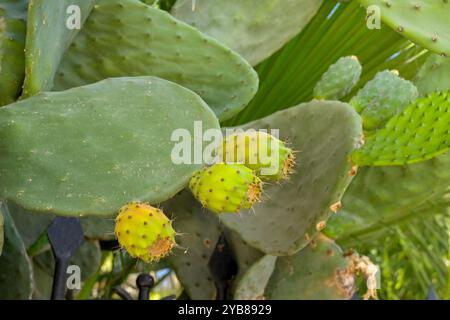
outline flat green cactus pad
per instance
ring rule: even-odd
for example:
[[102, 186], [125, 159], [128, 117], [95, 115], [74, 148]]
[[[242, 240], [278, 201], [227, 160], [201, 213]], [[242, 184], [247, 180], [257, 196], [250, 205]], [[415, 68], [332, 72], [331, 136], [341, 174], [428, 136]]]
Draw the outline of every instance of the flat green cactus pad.
[[94, 8], [85, 25], [65, 54], [57, 75], [55, 89], [60, 90], [95, 82], [109, 77], [132, 76], [156, 76], [175, 82], [192, 90], [201, 96], [222, 120], [228, 119], [246, 106], [257, 90], [258, 78], [256, 73], [243, 58], [221, 44], [191, 27], [175, 19], [167, 13], [134, 0], [102, 0]]
[[0, 300], [19, 300], [31, 298], [32, 290], [32, 282], [33, 272], [30, 260], [27, 255], [25, 246], [18, 232], [5, 204], [2, 204], [0, 209], [4, 218], [4, 243], [2, 255], [0, 257]]
[[208, 267], [209, 260], [214, 251], [221, 232], [218, 220], [214, 215], [208, 214], [188, 191], [184, 190], [179, 194], [163, 204], [164, 212], [171, 218], [173, 214], [173, 227], [180, 234], [175, 238], [178, 246], [168, 258], [170, 264], [175, 271], [178, 277], [189, 297], [194, 300], [199, 299], [215, 299], [216, 295], [216, 288]]
[[253, 300], [262, 299], [264, 296], [264, 292], [270, 278], [275, 268], [277, 257], [268, 255], [263, 257], [254, 263], [245, 273], [239, 281], [236, 287], [234, 295], [234, 300]]
[[0, 195], [27, 209], [62, 215], [112, 215], [125, 203], [132, 200], [141, 200], [156, 203], [166, 200], [185, 187], [192, 174], [202, 164], [175, 164], [171, 157], [173, 147], [177, 142], [170, 140], [174, 130], [184, 129], [194, 139], [194, 121], [202, 121], [203, 130], [219, 128], [218, 119], [198, 95], [176, 84], [154, 77], [108, 79], [98, 83], [61, 92], [44, 93], [0, 109], [0, 124], [1, 146], [5, 151], [0, 154]]
[[[29, 0], [27, 33], [25, 61], [26, 73], [23, 91], [23, 97], [31, 96], [43, 91], [48, 91], [52, 89], [54, 77], [62, 57], [66, 49], [80, 29], [93, 7], [97, 0], [60, 0], [56, 1], [38, 0]], [[74, 24], [76, 19], [79, 19], [79, 27]]]
[[239, 53], [253, 65], [257, 64], [270, 56], [301, 31], [314, 16], [322, 4], [323, 0], [297, 0], [293, 1], [279, 0], [214, 0], [197, 0], [193, 8], [193, 0], [178, 0], [172, 8], [172, 14], [177, 18], [197, 28], [201, 31], [221, 41]]
[[450, 14], [450, 3], [446, 0], [359, 0], [360, 3], [366, 7], [374, 5], [378, 6], [381, 10], [381, 19], [394, 30], [421, 46], [434, 52], [440, 54], [450, 55], [450, 35], [448, 31], [448, 22]]
[[446, 58], [435, 54], [429, 56], [426, 61], [422, 66], [415, 80], [415, 84], [419, 90], [420, 96], [425, 96], [433, 92], [438, 91], [446, 91], [450, 90], [450, 58]]
[[350, 154], [359, 146], [362, 135], [361, 119], [350, 105], [338, 102], [322, 101], [314, 101], [278, 112], [272, 115], [245, 125], [244, 129], [279, 129], [280, 138], [287, 141], [292, 149], [297, 151], [297, 164], [294, 168], [295, 172], [287, 182], [281, 184], [265, 185], [265, 197], [250, 211], [243, 211], [239, 214], [224, 214], [220, 216], [224, 224], [238, 233], [250, 245], [270, 255], [280, 255], [293, 254], [304, 247], [317, 231], [317, 224], [322, 225], [339, 205], [339, 202], [352, 178], [352, 166], [349, 160]]
[[27, 0], [0, 0], [0, 80], [0, 106], [6, 105], [15, 101], [19, 95], [21, 91], [24, 74], [25, 57], [24, 54], [26, 30]]
[[279, 257], [276, 262], [275, 268], [266, 288], [265, 297], [272, 300], [333, 300], [350, 299], [356, 290], [355, 275], [351, 270], [348, 270], [349, 263], [348, 259], [344, 257], [342, 250], [331, 240], [323, 236], [320, 236], [312, 242], [303, 250], [293, 256]]
[[435, 92], [424, 98], [419, 99], [409, 106], [400, 114], [390, 119], [384, 128], [379, 130], [373, 135], [368, 137], [366, 144], [360, 149], [355, 151], [352, 157], [352, 161], [356, 164], [362, 166], [369, 166], [403, 165], [423, 161], [432, 158], [444, 152], [450, 148], [450, 92], [440, 93]]

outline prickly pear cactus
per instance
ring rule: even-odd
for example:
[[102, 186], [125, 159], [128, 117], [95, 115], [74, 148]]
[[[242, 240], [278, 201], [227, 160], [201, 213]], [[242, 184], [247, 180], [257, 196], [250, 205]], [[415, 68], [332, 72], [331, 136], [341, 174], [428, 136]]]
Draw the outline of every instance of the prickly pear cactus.
[[120, 209], [119, 213], [116, 218], [115, 234], [122, 248], [126, 249], [131, 256], [141, 259], [146, 262], [157, 262], [162, 258], [170, 253], [175, 244], [175, 237], [176, 233], [172, 226], [172, 221], [168, 219], [161, 209], [150, 206], [148, 203], [136, 202], [131, 202]]
[[360, 118], [351, 106], [345, 103], [325, 101], [315, 101], [278, 112], [270, 116], [245, 125], [242, 129], [280, 129], [280, 139], [289, 141], [293, 149], [298, 151], [300, 159], [290, 180], [280, 185], [267, 185], [264, 192], [267, 196], [262, 198], [262, 202], [254, 206], [254, 212], [244, 212], [239, 216], [231, 214], [223, 214], [220, 218], [225, 225], [238, 233], [250, 245], [270, 255], [280, 255], [293, 254], [304, 247], [322, 226], [332, 213], [339, 208], [341, 199], [354, 174], [349, 158], [350, 154], [359, 147], [362, 134]]
[[322, 4], [323, 0], [249, 0], [245, 1], [237, 0], [195, 0], [178, 0], [172, 8], [172, 14], [177, 18], [184, 21], [211, 36], [221, 41], [245, 57], [252, 65], [256, 65], [273, 54], [303, 29], [314, 16]]
[[0, 65], [0, 106], [14, 102], [20, 94], [24, 75], [24, 69], [25, 59], [24, 55], [26, 28], [27, 4], [28, 0], [20, 0], [16, 1], [6, 0], [0, 0], [0, 56], [1, 60]]
[[446, 0], [359, 0], [360, 3], [366, 7], [373, 6], [377, 6], [381, 11], [381, 20], [400, 34], [423, 47], [436, 53], [450, 56], [450, 36], [448, 32], [448, 18], [450, 15], [450, 3]]
[[4, 241], [3, 250], [0, 259], [0, 300], [30, 299], [32, 292], [32, 282], [33, 272], [31, 262], [27, 254], [25, 246], [16, 228], [13, 220], [8, 211], [6, 206], [3, 202], [1, 205], [1, 210], [4, 220]]
[[418, 95], [417, 88], [410, 82], [399, 77], [397, 71], [386, 71], [380, 72], [370, 81], [351, 99], [350, 104], [354, 106], [357, 112], [361, 114], [365, 131], [372, 132], [382, 127], [390, 118], [399, 113], [410, 103], [417, 99]]
[[352, 160], [356, 165], [365, 166], [369, 165], [373, 166], [402, 165], [414, 163], [430, 159], [444, 152], [450, 148], [450, 136], [449, 132], [450, 124], [450, 92], [435, 92], [424, 98], [419, 99], [404, 109], [402, 113], [390, 119], [384, 128], [379, 130], [374, 135], [369, 136], [364, 146], [352, 155]]
[[182, 233], [177, 238], [177, 248], [174, 248], [173, 254], [168, 256], [169, 263], [175, 271], [186, 292], [191, 299], [216, 299], [216, 288], [208, 266], [209, 261], [214, 251], [221, 233], [219, 222], [215, 215], [207, 213], [190, 193], [189, 191], [185, 190], [168, 201], [161, 205], [169, 215], [173, 214], [174, 224], [174, 228]]
[[[335, 300], [350, 299], [356, 291], [356, 285], [357, 275], [360, 273], [369, 278], [369, 281], [374, 282], [377, 270], [376, 267], [365, 258], [360, 257], [355, 253], [349, 255], [345, 255], [340, 248], [331, 240], [320, 234], [316, 239], [309, 244], [305, 249], [293, 256], [279, 257], [276, 262], [274, 270], [268, 282], [265, 292], [265, 298], [273, 300]], [[376, 297], [375, 286], [370, 286], [367, 297]]]
[[260, 200], [262, 191], [262, 183], [259, 177], [255, 175], [253, 171], [242, 164], [231, 164], [219, 163], [199, 170], [194, 174], [189, 183], [189, 187], [192, 193], [202, 205], [204, 207], [215, 213], [234, 212], [238, 212], [242, 209], [250, 209], [254, 204]]
[[172, 17], [168, 13], [134, 0], [101, 0], [93, 10], [83, 28], [67, 51], [59, 68], [56, 80], [55, 90], [62, 90], [98, 81], [109, 77], [154, 75], [175, 82], [192, 90], [201, 96], [222, 120], [229, 118], [245, 107], [257, 90], [258, 80], [256, 73], [245, 60], [220, 43]]
[[[152, 77], [108, 79], [92, 85], [54, 93], [45, 93], [8, 106], [0, 110], [0, 123], [1, 145], [10, 151], [0, 156], [0, 186], [2, 196], [15, 202], [27, 209], [63, 215], [112, 215], [125, 203], [131, 199], [149, 201], [156, 203], [168, 199], [186, 186], [191, 176], [201, 165], [175, 165], [171, 159], [171, 153], [175, 143], [170, 140], [174, 130], [185, 129], [193, 135], [194, 120], [202, 121], [203, 129], [219, 128], [217, 118], [204, 102], [192, 92], [168, 81]], [[42, 127], [42, 121], [49, 123]], [[183, 117], [178, 116], [183, 109]]]
[[314, 98], [319, 99], [338, 100], [346, 96], [353, 88], [359, 80], [362, 72], [362, 67], [357, 57], [355, 56], [341, 57], [337, 62], [330, 66], [328, 70], [323, 74], [320, 80], [316, 85], [314, 89]]
[[[81, 28], [97, 0], [60, 0], [56, 1], [36, 0], [29, 0], [26, 44], [25, 57], [25, 78], [23, 90], [23, 96], [28, 97], [43, 91], [48, 91], [52, 89], [55, 74], [62, 57], [67, 47]], [[69, 17], [71, 13], [74, 17]]]
[[416, 77], [415, 82], [421, 96], [425, 96], [433, 92], [438, 91], [446, 91], [450, 90], [450, 57], [443, 57], [435, 54], [429, 56], [426, 61], [422, 66]]
[[241, 163], [255, 172], [257, 176], [263, 180], [278, 181], [287, 179], [292, 172], [295, 165], [295, 154], [293, 150], [289, 148], [286, 144], [275, 137], [262, 131], [251, 131], [247, 132], [234, 133], [226, 137], [221, 145], [218, 149], [217, 156], [219, 160], [225, 163]]

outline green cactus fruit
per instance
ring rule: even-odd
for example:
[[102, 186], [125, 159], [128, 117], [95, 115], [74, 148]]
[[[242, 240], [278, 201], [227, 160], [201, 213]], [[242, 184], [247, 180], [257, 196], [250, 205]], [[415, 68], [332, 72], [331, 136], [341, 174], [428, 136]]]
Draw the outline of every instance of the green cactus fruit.
[[416, 77], [415, 82], [421, 96], [425, 96], [433, 92], [438, 91], [446, 91], [450, 90], [450, 57], [444, 57], [434, 54], [429, 56], [419, 71]]
[[23, 89], [23, 97], [28, 97], [43, 91], [50, 91], [53, 86], [53, 82], [56, 71], [67, 48], [81, 28], [97, 0], [60, 0], [56, 1], [38, 0], [29, 0], [26, 46], [25, 55], [25, 79]]
[[287, 179], [289, 175], [292, 171], [295, 164], [295, 154], [286, 144], [275, 137], [265, 132], [261, 131], [250, 130], [245, 132], [234, 133], [226, 137], [223, 142], [218, 151], [218, 158], [225, 163], [240, 163], [251, 169], [263, 180], [273, 180], [277, 181]]
[[303, 29], [315, 15], [322, 4], [323, 0], [298, 0], [294, 1], [276, 0], [259, 0], [255, 1], [229, 0], [195, 0], [195, 4], [192, 0], [178, 0], [172, 8], [172, 14], [177, 18], [195, 27], [222, 42], [239, 53], [253, 65], [256, 65], [276, 52], [286, 43]]
[[31, 262], [27, 254], [25, 246], [18, 231], [5, 203], [2, 203], [0, 209], [4, 218], [4, 243], [2, 255], [0, 257], [0, 300], [21, 300], [30, 299], [31, 297], [33, 286], [33, 272]]
[[26, 32], [27, 0], [0, 0], [0, 90], [0, 106], [6, 105], [13, 102], [17, 99], [21, 92], [24, 75], [25, 57], [24, 53]]
[[330, 66], [328, 70], [323, 74], [320, 80], [316, 85], [314, 89], [314, 97], [317, 99], [338, 100], [349, 94], [360, 78], [362, 71], [362, 67], [357, 57], [355, 56], [341, 57], [337, 62]]
[[165, 211], [173, 213], [174, 228], [180, 231], [180, 235], [177, 239], [177, 245], [172, 254], [167, 257], [170, 266], [175, 272], [178, 278], [190, 299], [197, 300], [216, 299], [217, 295], [216, 287], [209, 266], [209, 262], [220, 236], [222, 232], [218, 217], [212, 214], [205, 214], [204, 210], [200, 204], [192, 195], [188, 190], [184, 190], [175, 196], [161, 205]]
[[172, 223], [162, 211], [161, 209], [155, 208], [146, 203], [140, 202], [131, 202], [120, 209], [118, 216], [116, 217], [115, 234], [122, 248], [126, 249], [129, 254], [133, 257], [141, 259], [146, 262], [157, 262], [171, 252], [172, 249], [175, 245], [175, 238], [176, 232], [172, 227]]
[[[214, 114], [200, 97], [188, 89], [162, 79], [151, 77], [110, 78], [94, 84], [65, 91], [45, 93], [23, 100], [0, 109], [0, 143], [2, 148], [9, 151], [0, 153], [0, 195], [29, 210], [53, 214], [77, 216], [99, 215], [112, 216], [125, 203], [131, 200], [138, 200], [159, 203], [173, 196], [187, 185], [193, 172], [202, 167], [202, 163], [173, 162], [173, 152], [179, 143], [171, 138], [174, 132], [181, 130], [192, 138], [185, 140], [193, 146], [197, 121], [201, 122], [202, 130], [219, 129], [219, 123]], [[49, 123], [43, 127], [42, 121]]]
[[361, 118], [350, 105], [336, 101], [325, 101], [315, 100], [273, 114], [265, 118], [247, 124], [241, 129], [279, 129], [280, 139], [290, 141], [292, 148], [299, 151], [299, 160], [296, 169], [287, 183], [280, 184], [274, 183], [265, 185], [264, 192], [266, 196], [264, 201], [253, 206], [256, 214], [225, 214], [220, 216], [222, 222], [229, 228], [236, 232], [251, 246], [267, 254], [276, 256], [291, 255], [302, 249], [317, 232], [317, 226], [321, 226], [339, 207], [342, 196], [355, 175], [350, 160], [351, 153], [360, 146], [362, 133]]
[[197, 93], [211, 108], [221, 120], [226, 120], [242, 110], [253, 97], [258, 87], [258, 76], [248, 63], [240, 56], [214, 39], [175, 19], [168, 13], [134, 0], [101, 0], [94, 8], [84, 26], [67, 51], [60, 65], [55, 81], [55, 90], [63, 90], [99, 81], [105, 78], [127, 76], [155, 76], [172, 81]]
[[395, 116], [388, 121], [385, 127], [379, 130], [373, 135], [369, 136], [364, 146], [360, 149], [355, 151], [352, 156], [352, 160], [356, 165], [363, 166], [377, 166], [400, 165], [410, 164], [430, 159], [447, 151], [450, 147], [450, 92], [435, 92], [426, 97], [418, 99], [412, 104], [405, 108], [402, 113]]
[[417, 99], [418, 95], [418, 90], [412, 83], [398, 76], [398, 72], [385, 70], [379, 73], [361, 89], [358, 92], [351, 100], [350, 103], [363, 118], [363, 126], [365, 131], [370, 133], [382, 127], [389, 119], [402, 111], [410, 103]]
[[218, 163], [208, 167], [206, 167], [194, 173], [189, 183], [190, 190], [199, 202], [206, 208], [215, 213], [236, 213], [243, 209], [250, 209], [256, 202], [260, 201], [262, 190], [262, 181], [256, 176], [252, 170], [241, 164], [232, 164]]
[[358, 0], [361, 4], [368, 8], [375, 5], [380, 11], [381, 20], [400, 34], [423, 47], [436, 53], [448, 56], [450, 55], [450, 35], [448, 31], [448, 21], [450, 14], [450, 4], [448, 0], [374, 0]]
[[366, 257], [360, 256], [356, 253], [346, 254], [331, 239], [319, 234], [305, 249], [292, 256], [278, 257], [274, 270], [268, 282], [265, 292], [265, 297], [270, 300], [333, 300], [350, 299], [357, 290], [357, 276], [362, 275], [366, 280], [368, 292], [364, 295], [365, 299], [377, 297], [377, 278], [378, 268]]

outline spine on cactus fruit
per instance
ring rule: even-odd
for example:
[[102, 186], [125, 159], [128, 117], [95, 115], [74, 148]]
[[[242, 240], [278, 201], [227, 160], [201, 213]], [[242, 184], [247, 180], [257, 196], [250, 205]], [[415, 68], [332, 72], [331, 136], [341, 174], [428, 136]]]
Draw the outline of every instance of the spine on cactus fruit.
[[260, 201], [262, 190], [262, 181], [253, 171], [242, 164], [233, 164], [217, 163], [210, 167], [206, 167], [196, 172], [190, 180], [189, 187], [195, 197], [203, 206], [214, 213], [236, 213], [243, 209], [250, 209], [254, 203]]
[[155, 208], [146, 203], [138, 202], [131, 202], [120, 209], [119, 213], [116, 219], [115, 234], [119, 242], [120, 246], [124, 248], [133, 257], [141, 259], [146, 262], [158, 261], [169, 253], [175, 245], [175, 238], [176, 232], [172, 227], [172, 223], [162, 211], [161, 209]]
[[285, 143], [272, 135], [262, 131], [249, 130], [249, 131], [234, 133], [225, 138], [218, 151], [218, 158], [221, 162], [228, 163], [240, 163], [252, 170], [263, 180], [276, 181], [287, 179], [295, 166], [295, 154], [293, 150], [287, 147]]

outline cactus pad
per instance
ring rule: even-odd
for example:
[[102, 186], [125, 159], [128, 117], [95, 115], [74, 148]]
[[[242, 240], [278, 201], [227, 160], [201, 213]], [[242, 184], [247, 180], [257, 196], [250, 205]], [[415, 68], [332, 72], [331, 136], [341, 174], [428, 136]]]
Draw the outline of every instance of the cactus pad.
[[222, 144], [218, 149], [218, 158], [225, 163], [241, 163], [255, 172], [262, 180], [272, 180], [277, 181], [287, 179], [295, 164], [295, 154], [286, 144], [270, 134], [260, 131], [249, 131], [247, 132], [240, 132], [231, 134], [225, 138]]
[[399, 77], [395, 71], [388, 71], [386, 70], [378, 73], [373, 80], [370, 81], [351, 99], [350, 104], [354, 106], [357, 112], [360, 113], [363, 119], [363, 126], [365, 131], [372, 132], [382, 127], [390, 118], [399, 113], [410, 103], [414, 101], [418, 96], [417, 88], [410, 82]]
[[352, 155], [352, 160], [356, 165], [365, 166], [369, 165], [374, 166], [401, 165], [414, 163], [432, 158], [444, 152], [450, 148], [450, 135], [449, 131], [450, 125], [450, 92], [440, 93], [435, 92], [424, 98], [419, 99], [409, 106], [400, 114], [390, 119], [384, 128], [378, 131], [373, 135], [368, 137], [366, 144]]
[[216, 295], [216, 288], [209, 269], [208, 264], [221, 233], [219, 222], [215, 215], [208, 214], [188, 191], [186, 189], [168, 201], [162, 204], [164, 211], [171, 215], [173, 213], [174, 227], [180, 234], [177, 238], [178, 247], [174, 249], [172, 254], [168, 256], [169, 262], [190, 298], [194, 300], [201, 299], [215, 299]]
[[317, 224], [327, 220], [334, 210], [339, 206], [339, 202], [352, 178], [352, 166], [348, 158], [355, 148], [359, 147], [362, 132], [360, 118], [351, 106], [345, 103], [325, 101], [313, 101], [274, 114], [265, 118], [247, 124], [243, 129], [280, 129], [280, 138], [289, 142], [294, 150], [298, 150], [298, 163], [290, 179], [281, 185], [271, 185], [265, 186], [262, 202], [254, 206], [254, 213], [246, 213], [241, 215], [225, 214], [221, 215], [221, 219], [226, 226], [234, 230], [250, 245], [270, 255], [280, 255], [293, 254], [305, 246], [317, 231]]
[[27, 254], [25, 246], [18, 232], [5, 204], [3, 203], [0, 209], [4, 218], [4, 243], [2, 255], [0, 257], [0, 300], [18, 300], [31, 298], [32, 290], [32, 282], [33, 272], [31, 262]]
[[[365, 276], [371, 276], [370, 281], [373, 283], [374, 272], [378, 272], [376, 268], [367, 258], [361, 258], [355, 253], [351, 255], [344, 255], [341, 249], [331, 240], [320, 234], [316, 239], [311, 242], [305, 249], [293, 256], [279, 257], [276, 262], [275, 268], [266, 288], [265, 297], [272, 300], [333, 300], [350, 299], [356, 291], [356, 285], [357, 275], [361, 273]], [[375, 288], [371, 287], [368, 292], [368, 296], [376, 297]]]
[[24, 75], [25, 58], [24, 54], [26, 30], [27, 0], [0, 0], [0, 80], [0, 106], [14, 102], [20, 94]]
[[115, 233], [121, 247], [125, 248], [129, 254], [133, 257], [139, 258], [146, 262], [157, 262], [169, 253], [175, 245], [175, 231], [172, 227], [172, 223], [162, 211], [161, 209], [155, 208], [146, 203], [138, 202], [132, 202], [121, 208], [116, 219]]
[[257, 74], [244, 59], [216, 41], [191, 27], [171, 17], [168, 13], [134, 0], [101, 0], [94, 8], [85, 25], [65, 54], [57, 75], [55, 90], [61, 90], [95, 82], [109, 77], [132, 76], [156, 76], [175, 82], [192, 90], [201, 96], [222, 120], [228, 119], [246, 106], [257, 90], [258, 82]]
[[238, 212], [242, 209], [250, 209], [254, 204], [260, 200], [262, 189], [262, 182], [253, 172], [253, 171], [242, 164], [232, 164], [218, 163], [210, 167], [206, 167], [196, 172], [191, 179], [189, 183], [190, 190], [200, 203], [206, 208], [216, 213], [231, 212]]
[[314, 16], [322, 4], [323, 0], [297, 0], [293, 1], [279, 0], [249, 0], [245, 1], [239, 0], [197, 0], [193, 11], [192, 0], [178, 0], [172, 8], [172, 14], [177, 18], [197, 28], [201, 31], [221, 41], [242, 55], [254, 66], [270, 56], [301, 31]]
[[417, 87], [421, 96], [426, 96], [426, 95], [436, 91], [446, 91], [450, 90], [450, 57], [446, 58], [435, 54], [429, 56], [419, 71], [415, 80], [415, 84]]
[[353, 88], [359, 80], [362, 72], [362, 67], [357, 57], [355, 56], [341, 57], [337, 62], [330, 66], [328, 70], [323, 74], [320, 80], [316, 85], [314, 89], [314, 98], [319, 99], [338, 100], [346, 96]]
[[62, 57], [67, 47], [71, 42], [79, 30], [67, 27], [66, 23], [70, 15], [66, 13], [69, 6], [74, 5], [80, 8], [80, 22], [82, 26], [97, 0], [60, 0], [56, 1], [38, 0], [29, 0], [27, 31], [26, 49], [25, 54], [25, 79], [23, 91], [23, 96], [26, 97], [34, 95], [42, 91], [48, 91], [52, 89], [54, 77]]
[[[112, 215], [125, 203], [131, 200], [140, 200], [155, 203], [166, 200], [186, 186], [191, 176], [201, 165], [177, 165], [172, 162], [171, 155], [175, 142], [171, 142], [171, 136], [176, 129], [184, 129], [193, 136], [194, 120], [202, 121], [203, 129], [220, 128], [217, 119], [205, 103], [191, 91], [168, 81], [152, 77], [107, 79], [98, 83], [61, 92], [44, 93], [0, 109], [0, 121], [1, 147], [8, 151], [0, 154], [0, 192], [3, 197], [12, 200], [26, 209], [64, 215]], [[44, 127], [42, 121], [48, 123]]]
[[436, 53], [450, 56], [450, 35], [448, 31], [448, 21], [450, 14], [450, 3], [446, 0], [360, 0], [358, 1], [366, 7], [374, 5], [378, 6], [381, 10], [381, 19], [394, 30], [419, 45]]

